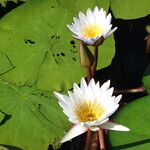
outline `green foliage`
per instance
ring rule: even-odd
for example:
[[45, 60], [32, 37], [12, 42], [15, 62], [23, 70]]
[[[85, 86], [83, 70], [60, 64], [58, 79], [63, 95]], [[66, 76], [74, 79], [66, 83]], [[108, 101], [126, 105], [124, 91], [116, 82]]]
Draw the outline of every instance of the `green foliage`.
[[116, 18], [129, 19], [134, 19], [143, 17], [148, 15], [149, 13], [150, 15], [150, 1], [148, 0], [110, 0], [110, 6], [113, 13]]
[[[72, 82], [78, 82], [83, 75], [84, 77], [84, 72], [79, 62], [78, 56], [79, 42], [71, 37], [71, 32], [67, 29], [66, 24], [71, 24], [73, 16], [77, 15], [80, 10], [85, 12], [88, 7], [93, 8], [97, 5], [99, 5], [99, 0], [94, 1], [88, 0], [81, 1], [79, 0], [73, 2], [66, 0], [61, 1], [49, 0], [32, 0], [15, 9], [2, 18], [0, 22], [0, 78], [8, 82], [0, 81], [0, 123], [0, 142], [2, 145], [0, 149], [13, 149], [36, 150], [46, 150], [49, 144], [52, 144], [54, 148], [59, 147], [59, 140], [69, 128], [70, 124], [57, 103], [57, 100], [53, 97], [51, 92], [49, 93], [46, 91], [64, 91], [72, 88]], [[102, 58], [99, 67], [103, 67], [109, 64], [113, 55], [114, 46], [113, 37], [104, 45], [100, 50], [100, 56], [106, 52], [106, 57]], [[108, 1], [104, 1], [100, 7], [108, 8]]]
[[147, 70], [146, 68], [145, 74], [143, 78], [144, 86], [145, 87], [147, 92], [148, 92], [149, 95], [150, 93], [150, 65], [148, 65]]
[[[71, 32], [67, 29], [66, 25], [71, 23], [73, 19], [72, 18], [77, 15], [79, 11], [85, 11], [88, 7], [93, 8], [97, 5], [99, 1], [82, 1], [81, 4], [79, 0], [74, 2], [65, 0], [61, 1], [42, 0], [33, 0], [21, 6], [4, 17], [2, 19], [0, 23], [0, 48], [4, 55], [6, 55], [12, 63], [12, 65], [14, 68], [0, 76], [0, 78], [6, 81], [19, 86], [26, 85], [34, 85], [38, 88], [48, 90], [50, 89], [60, 91], [72, 88], [72, 83], [80, 80], [81, 76], [84, 76], [84, 72], [79, 62], [78, 56], [79, 42], [71, 37]], [[113, 55], [114, 46], [113, 39], [110, 39], [112, 42], [105, 44], [100, 50], [100, 56], [106, 51], [107, 51], [106, 57], [101, 58], [101, 64], [108, 65], [110, 62]], [[4, 63], [1, 67], [6, 68]]]
[[0, 112], [0, 125], [4, 119], [5, 115], [4, 113]]
[[143, 80], [144, 84], [144, 88], [145, 87], [147, 92], [150, 94], [150, 75], [146, 75], [148, 76], [144, 76]]
[[8, 55], [6, 55], [1, 52], [0, 53], [0, 67], [1, 65], [0, 70], [0, 75], [4, 74], [12, 70], [13, 68], [14, 70], [14, 66], [13, 66], [11, 61], [10, 61], [9, 57], [6, 56]]
[[0, 122], [1, 120], [0, 127], [0, 143], [4, 145], [9, 145], [18, 147], [25, 150], [46, 150], [51, 143], [55, 148], [59, 146], [58, 142], [60, 138], [64, 133], [64, 131], [69, 129], [70, 125], [57, 103], [56, 99], [50, 93], [51, 97], [47, 96], [40, 95], [41, 91], [37, 91], [35, 88], [23, 87], [16, 87], [2, 81], [0, 81]]
[[[107, 11], [110, 4], [116, 18], [131, 19], [142, 17], [149, 13], [148, 5], [146, 0], [141, 3], [145, 6], [145, 10], [142, 5], [139, 5], [139, 0], [135, 5], [131, 5], [134, 1], [120, 1], [114, 0], [109, 4], [109, 0], [96, 1], [86, 0], [78, 0], [74, 1], [62, 0], [32, 0], [15, 9], [9, 13], [0, 20], [0, 78], [8, 82], [0, 81], [0, 141], [3, 145], [0, 149], [8, 149], [13, 146], [17, 149], [32, 150], [46, 150], [51, 143], [55, 148], [59, 146], [58, 140], [63, 136], [65, 131], [69, 129], [70, 125], [57, 103], [57, 100], [53, 97], [52, 92], [48, 93], [46, 92], [55, 90], [64, 92], [72, 87], [73, 82], [79, 82], [80, 78], [84, 76], [84, 72], [79, 62], [79, 57], [78, 52], [80, 42], [72, 38], [71, 33], [67, 28], [66, 25], [72, 22], [74, 16], [77, 16], [79, 11], [86, 12], [87, 7], [94, 8], [95, 6], [104, 7]], [[145, 146], [149, 135], [147, 119], [148, 115], [143, 115], [147, 113], [149, 105], [148, 97], [147, 97], [134, 103], [130, 104], [119, 112], [115, 119], [118, 123], [123, 124], [131, 129], [131, 132], [127, 133], [111, 132], [110, 136], [112, 145], [117, 148], [121, 145], [131, 146], [134, 141], [133, 145], [138, 145], [138, 148]], [[99, 52], [100, 61], [98, 63], [98, 69], [109, 65], [114, 53], [114, 42], [113, 37], [107, 39], [104, 44], [100, 47]], [[1, 0], [0, 2], [3, 6], [7, 0]], [[141, 140], [146, 143], [139, 146], [138, 143], [142, 143]], [[145, 123], [144, 127], [140, 124], [144, 122]], [[140, 110], [144, 107], [144, 111]], [[131, 4], [127, 5], [127, 2]]]
[[7, 2], [11, 1], [15, 3], [20, 2], [18, 1], [22, 1], [26, 2], [31, 0], [0, 0], [0, 2], [1, 6], [6, 7]]
[[150, 117], [150, 96], [146, 96], [146, 97], [141, 98], [133, 102], [128, 104], [125, 108], [121, 109], [115, 117], [113, 121], [119, 123], [128, 127], [132, 131], [128, 132], [113, 132], [113, 131], [109, 133], [111, 145], [112, 145], [112, 150], [119, 150], [123, 149], [132, 150], [148, 150], [150, 146], [150, 132], [149, 127]]

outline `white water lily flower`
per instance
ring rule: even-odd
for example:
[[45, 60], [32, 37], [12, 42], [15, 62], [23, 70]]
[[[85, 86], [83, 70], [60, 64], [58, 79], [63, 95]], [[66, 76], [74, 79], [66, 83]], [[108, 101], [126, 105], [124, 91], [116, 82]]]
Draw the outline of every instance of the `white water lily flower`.
[[67, 25], [67, 26], [75, 35], [72, 36], [80, 40], [89, 45], [92, 45], [98, 40], [102, 37], [105, 39], [114, 32], [117, 28], [118, 27], [116, 27], [112, 29], [111, 30], [112, 26], [111, 21], [112, 17], [110, 13], [106, 16], [106, 11], [103, 10], [103, 8], [99, 9], [96, 5], [92, 13], [92, 10], [88, 8], [87, 11], [86, 15], [85, 15], [81, 12], [79, 12], [79, 19], [75, 17], [73, 19], [74, 21], [75, 22], [70, 25]]
[[99, 82], [97, 83], [96, 84], [93, 78], [90, 82], [88, 86], [86, 82], [83, 77], [81, 80], [80, 87], [75, 83], [74, 82], [73, 88], [73, 92], [68, 91], [69, 96], [64, 95], [56, 92], [54, 92], [54, 94], [57, 98], [59, 101], [59, 105], [63, 108], [63, 112], [68, 116], [69, 120], [70, 121], [74, 124], [75, 124], [70, 130], [62, 139], [60, 142], [62, 143], [67, 141], [85, 132], [89, 129], [93, 131], [97, 131], [100, 128], [112, 130], [125, 131], [129, 131], [129, 129], [121, 125], [119, 125], [110, 121], [109, 120], [109, 116], [110, 116], [116, 111], [119, 106], [119, 102], [122, 96], [120, 95], [116, 97], [112, 96], [113, 90], [113, 88], [109, 88], [110, 84], [110, 80], [105, 83], [100, 87]]

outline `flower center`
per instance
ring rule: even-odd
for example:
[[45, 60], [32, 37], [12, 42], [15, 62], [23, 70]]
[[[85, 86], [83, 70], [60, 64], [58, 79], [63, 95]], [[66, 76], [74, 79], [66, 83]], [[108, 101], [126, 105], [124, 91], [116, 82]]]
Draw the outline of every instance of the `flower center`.
[[83, 29], [83, 33], [82, 33], [84, 37], [89, 38], [93, 38], [101, 34], [103, 30], [101, 26], [97, 25], [90, 25], [88, 26], [87, 26]]
[[84, 101], [84, 102], [76, 106], [75, 113], [77, 117], [77, 118], [80, 122], [84, 122], [93, 121], [99, 119], [103, 114], [105, 110], [104, 109], [101, 105], [102, 104], [97, 104], [97, 102], [93, 101], [92, 102], [86, 101]]

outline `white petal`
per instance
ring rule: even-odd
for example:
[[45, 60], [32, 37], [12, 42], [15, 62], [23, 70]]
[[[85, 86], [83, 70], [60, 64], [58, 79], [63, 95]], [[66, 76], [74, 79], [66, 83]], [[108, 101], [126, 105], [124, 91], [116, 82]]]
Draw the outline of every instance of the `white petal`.
[[84, 27], [87, 23], [88, 22], [85, 15], [81, 12], [79, 12], [79, 18], [81, 26], [82, 27]]
[[73, 27], [75, 32], [77, 32], [75, 34], [79, 36], [81, 36], [81, 32], [82, 30], [81, 26], [79, 26], [74, 23], [72, 23], [72, 27]]
[[77, 100], [77, 96], [73, 93], [74, 92], [68, 91], [69, 96], [71, 101], [72, 101], [73, 104], [75, 104], [78, 99]]
[[75, 17], [73, 17], [73, 20], [76, 26], [79, 27], [81, 26], [80, 23], [79, 19], [78, 19]]
[[99, 125], [103, 124], [109, 120], [109, 118], [104, 118], [99, 120], [98, 120], [93, 123], [93, 126], [101, 126]]
[[96, 88], [100, 88], [100, 85], [99, 80], [96, 84]]
[[110, 97], [112, 96], [114, 89], [113, 87], [111, 88], [107, 91], [107, 96]]
[[79, 33], [77, 29], [72, 25], [67, 25], [67, 26], [74, 34], [79, 35]]
[[122, 95], [118, 95], [115, 99], [115, 102], [116, 104], [119, 103], [120, 99], [121, 101]]
[[81, 35], [82, 27], [81, 29], [81, 24], [79, 20], [80, 19], [78, 19], [75, 17], [73, 17], [74, 22], [74, 26], [79, 33], [80, 31], [80, 35]]
[[71, 99], [67, 96], [54, 91], [53, 93], [56, 97], [57, 99], [64, 102], [64, 103], [68, 103], [70, 100]]
[[81, 90], [77, 84], [75, 82], [73, 85], [73, 90], [75, 94], [77, 94], [81, 99], [83, 96], [82, 91]]
[[61, 140], [60, 143], [63, 143], [72, 139], [72, 138], [76, 138], [75, 137], [80, 135], [84, 133], [89, 129], [87, 128], [86, 128], [80, 125], [74, 125], [66, 134]]
[[106, 25], [109, 25], [111, 23], [111, 19], [112, 17], [110, 13], [107, 15], [105, 22], [106, 20]]
[[104, 118], [104, 119], [93, 121], [91, 121], [82, 123], [81, 122], [82, 126], [87, 127], [95, 127], [99, 126], [104, 123], [108, 121], [110, 119], [108, 118]]
[[95, 7], [93, 12], [95, 16], [97, 16], [99, 12], [98, 6]]
[[88, 45], [93, 45], [101, 36], [101, 35], [94, 38], [86, 38], [78, 34], [77, 36], [75, 35], [73, 35], [73, 37], [82, 41]]
[[93, 23], [94, 21], [93, 13], [92, 13], [91, 9], [88, 8], [87, 11], [87, 18], [89, 23]]
[[80, 85], [80, 87], [84, 95], [85, 94], [86, 95], [88, 91], [87, 83], [86, 82], [84, 78], [81, 78]]
[[99, 16], [102, 18], [100, 18], [102, 22], [104, 22], [106, 17], [106, 10], [105, 12], [103, 8], [101, 8], [99, 14]]
[[122, 125], [120, 125], [116, 123], [109, 121], [105, 123], [100, 126], [101, 127], [105, 129], [119, 131], [130, 131], [130, 129]]
[[79, 122], [76, 118], [72, 117], [73, 115], [71, 117], [70, 116], [68, 120], [74, 124], [79, 124]]
[[65, 95], [61, 94], [57, 92], [53, 92], [56, 97], [59, 101], [59, 104], [63, 109], [64, 112], [69, 118], [71, 114], [72, 116], [74, 108], [74, 104], [73, 101], [71, 101], [69, 97]]
[[89, 87], [90, 87], [94, 89], [95, 87], [95, 82], [93, 78], [92, 78], [89, 83]]
[[[72, 117], [74, 113], [69, 109], [63, 109], [64, 114], [69, 118], [73, 118]], [[72, 123], [74, 123], [73, 121]]]
[[89, 127], [91, 131], [98, 131], [99, 129], [99, 127]]
[[92, 45], [98, 40], [95, 38], [82, 38], [82, 41], [88, 45]]
[[105, 39], [109, 36], [118, 29], [117, 28], [116, 26], [115, 28], [114, 28], [107, 33], [104, 37]]
[[95, 44], [91, 41], [92, 40], [88, 38], [88, 39], [81, 36], [78, 36], [72, 35], [74, 38], [82, 41], [88, 45], [92, 45]]
[[108, 81], [104, 83], [101, 87], [101, 89], [106, 90], [109, 88], [110, 84], [110, 80], [108, 80]]
[[106, 111], [107, 113], [105, 115], [106, 118], [110, 117], [118, 108], [119, 106], [119, 104], [115, 104], [114, 106], [109, 106], [107, 107], [105, 106], [107, 110]]
[[108, 35], [111, 30], [112, 26], [112, 24], [108, 25], [106, 26], [105, 24], [103, 27], [104, 29], [103, 36], [105, 39], [106, 35]]
[[66, 109], [67, 108], [68, 110], [68, 106], [65, 102], [61, 101], [59, 101], [59, 105], [64, 109]]
[[89, 83], [88, 86], [89, 90], [91, 90], [93, 92], [94, 91], [96, 86], [95, 83], [94, 79], [92, 78]]

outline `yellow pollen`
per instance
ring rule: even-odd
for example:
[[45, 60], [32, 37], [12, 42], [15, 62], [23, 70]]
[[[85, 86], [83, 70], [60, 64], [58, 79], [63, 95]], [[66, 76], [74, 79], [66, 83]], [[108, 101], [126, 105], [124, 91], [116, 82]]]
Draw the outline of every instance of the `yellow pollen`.
[[82, 33], [84, 37], [89, 38], [93, 38], [101, 34], [103, 30], [102, 27], [101, 27], [98, 25], [93, 24], [95, 25], [90, 25], [86, 27], [83, 29], [83, 33]]
[[102, 104], [97, 104], [96, 101], [88, 102], [90, 101], [85, 101], [79, 105], [76, 106], [75, 114], [76, 114], [78, 120], [81, 122], [93, 121], [99, 119], [103, 114], [105, 110], [104, 109], [101, 105]]

